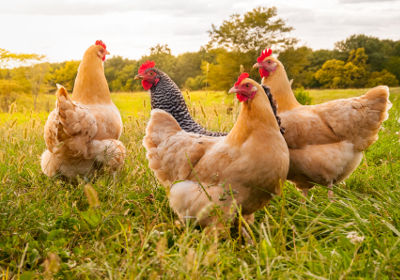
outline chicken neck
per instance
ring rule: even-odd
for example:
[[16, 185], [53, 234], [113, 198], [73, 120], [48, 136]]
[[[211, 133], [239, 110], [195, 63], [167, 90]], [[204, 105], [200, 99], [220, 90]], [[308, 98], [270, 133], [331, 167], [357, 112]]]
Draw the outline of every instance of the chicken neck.
[[107, 82], [105, 76], [102, 62], [97, 55], [97, 53], [92, 51], [94, 49], [89, 48], [84, 55], [83, 59], [79, 66], [77, 76], [76, 78], [72, 95], [72, 100], [79, 102], [83, 104], [112, 104], [110, 93]]
[[275, 116], [272, 111], [268, 98], [262, 89], [258, 91], [253, 99], [243, 102], [237, 121], [231, 131], [228, 135], [226, 140], [229, 144], [239, 146], [241, 145], [252, 135], [260, 138], [260, 141], [265, 142], [272, 135], [270, 134], [276, 132], [280, 135], [280, 129], [277, 123]]
[[288, 79], [286, 72], [283, 67], [278, 67], [278, 69], [268, 77], [262, 79], [262, 84], [269, 87], [273, 96], [276, 101], [278, 105], [278, 113], [279, 113], [293, 109], [302, 105], [297, 101], [291, 88], [291, 85]]

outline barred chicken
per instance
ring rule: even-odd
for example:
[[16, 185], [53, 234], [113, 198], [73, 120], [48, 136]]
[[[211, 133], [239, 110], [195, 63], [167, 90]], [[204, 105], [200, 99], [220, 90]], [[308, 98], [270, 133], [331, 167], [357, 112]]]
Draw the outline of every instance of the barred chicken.
[[182, 94], [178, 87], [167, 74], [156, 68], [154, 61], [147, 61], [141, 65], [135, 78], [136, 79], [142, 79], [142, 85], [145, 90], [150, 90], [151, 96], [151, 103], [152, 109], [161, 109], [171, 114], [177, 121], [183, 130], [200, 134], [211, 136], [222, 136], [227, 134], [225, 133], [208, 131], [199, 124], [194, 121], [190, 114]]

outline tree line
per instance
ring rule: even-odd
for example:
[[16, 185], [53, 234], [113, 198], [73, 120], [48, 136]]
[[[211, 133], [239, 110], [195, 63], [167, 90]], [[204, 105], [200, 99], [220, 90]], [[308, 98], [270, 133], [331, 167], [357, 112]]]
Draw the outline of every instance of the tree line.
[[[298, 39], [289, 36], [292, 28], [279, 18], [275, 7], [259, 7], [242, 15], [234, 14], [227, 19], [219, 26], [212, 25], [209, 33], [210, 41], [197, 52], [189, 52], [174, 56], [168, 46], [159, 44], [151, 48], [148, 54], [137, 60], [127, 59], [120, 56], [114, 56], [104, 61], [105, 73], [111, 92], [142, 91], [141, 84], [133, 79], [142, 63], [147, 60], [154, 60], [158, 68], [165, 72], [176, 82], [179, 87], [191, 90], [207, 89], [212, 90], [226, 90], [231, 86], [241, 72], [246, 71], [255, 79], [259, 79], [257, 71], [252, 66], [263, 49], [269, 47], [273, 49], [274, 53], [285, 66], [289, 79], [293, 79], [293, 88], [344, 88], [371, 87], [381, 84], [397, 86], [400, 80], [400, 40], [396, 41], [357, 34], [336, 43], [333, 50], [316, 50], [303, 46], [297, 46]], [[62, 84], [71, 92], [80, 61], [68, 61], [60, 63], [40, 63], [43, 57], [33, 54], [14, 54], [0, 48], [0, 95], [3, 99], [20, 92], [31, 93], [36, 97], [40, 93], [54, 93], [56, 83]], [[27, 64], [13, 69], [5, 67], [11, 60]]]

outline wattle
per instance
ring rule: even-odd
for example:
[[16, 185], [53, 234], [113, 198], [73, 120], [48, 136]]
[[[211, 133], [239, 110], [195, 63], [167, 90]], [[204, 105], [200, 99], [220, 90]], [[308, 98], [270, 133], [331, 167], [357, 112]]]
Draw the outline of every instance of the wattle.
[[236, 96], [240, 103], [241, 102], [246, 101], [250, 98], [246, 96], [238, 93], [237, 95], [236, 93]]
[[263, 77], [267, 78], [268, 77], [270, 73], [265, 69], [263, 68], [259, 68], [259, 72], [262, 79]]
[[145, 80], [142, 80], [142, 85], [144, 89], [145, 90], [149, 90], [153, 85], [153, 84]]
[[252, 91], [250, 96], [238, 93], [237, 93], [236, 97], [238, 98], [239, 102], [244, 102], [248, 100], [249, 99], [255, 98], [254, 97], [256, 93], [256, 91], [253, 92]]

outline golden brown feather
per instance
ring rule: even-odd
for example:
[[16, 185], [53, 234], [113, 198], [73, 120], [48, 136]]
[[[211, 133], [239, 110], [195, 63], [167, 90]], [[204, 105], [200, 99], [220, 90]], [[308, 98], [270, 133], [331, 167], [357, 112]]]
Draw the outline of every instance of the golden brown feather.
[[243, 104], [237, 121], [229, 134], [224, 137], [212, 137], [184, 132], [171, 115], [161, 110], [152, 110], [151, 118], [148, 124], [143, 142], [146, 149], [150, 167], [158, 178], [165, 186], [170, 187], [170, 204], [181, 219], [194, 217], [203, 225], [207, 225], [215, 221], [215, 217], [209, 216], [212, 207], [218, 205], [226, 217], [234, 213], [230, 211], [233, 201], [240, 205], [243, 214], [250, 215], [265, 205], [273, 195], [280, 194], [281, 185], [286, 177], [289, 163], [287, 146], [281, 133], [267, 97], [260, 85], [250, 79], [246, 79], [242, 82], [250, 82], [257, 88], [257, 93], [253, 100], [247, 101]]
[[60, 173], [67, 177], [74, 177], [78, 175], [86, 175], [94, 170], [95, 163], [97, 162], [109, 167], [111, 170], [115, 170], [123, 165], [125, 154], [125, 146], [118, 140], [122, 132], [122, 123], [119, 111], [111, 100], [110, 94], [104, 74], [103, 64], [99, 55], [102, 51], [100, 45], [92, 45], [85, 53], [79, 68], [73, 93], [71, 99], [63, 86], [59, 88], [56, 93], [57, 98], [56, 109], [51, 112], [45, 125], [44, 134], [47, 150], [42, 154], [41, 163], [43, 172], [50, 177]]
[[312, 187], [314, 183], [330, 186], [347, 178], [358, 166], [362, 157], [362, 152], [378, 139], [378, 133], [383, 121], [387, 119], [391, 104], [389, 100], [389, 89], [385, 86], [375, 87], [362, 96], [353, 98], [335, 100], [321, 104], [305, 106], [298, 103], [293, 93], [284, 67], [280, 61], [271, 57], [267, 57], [270, 65], [276, 65], [275, 71], [270, 72], [268, 77], [262, 79], [262, 84], [269, 87], [278, 105], [278, 112], [285, 130], [284, 136], [290, 151], [290, 167], [288, 179], [296, 183], [299, 188], [306, 189]]

